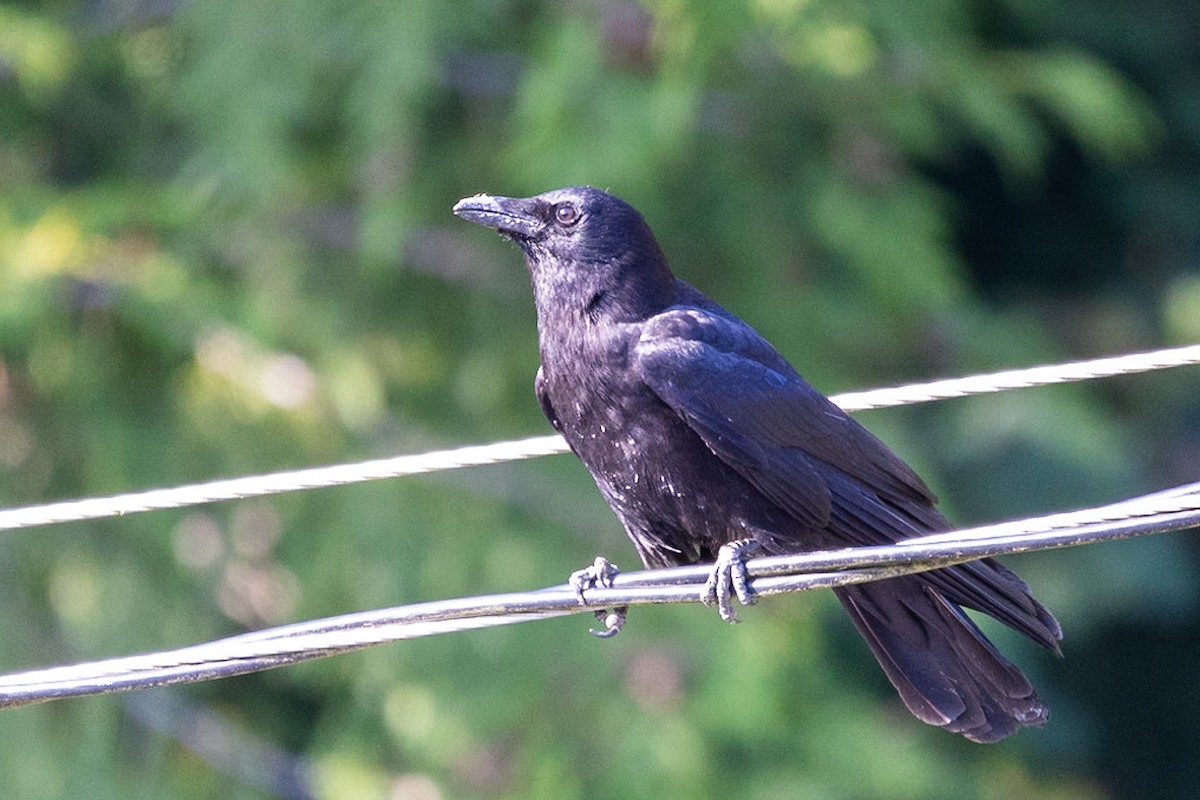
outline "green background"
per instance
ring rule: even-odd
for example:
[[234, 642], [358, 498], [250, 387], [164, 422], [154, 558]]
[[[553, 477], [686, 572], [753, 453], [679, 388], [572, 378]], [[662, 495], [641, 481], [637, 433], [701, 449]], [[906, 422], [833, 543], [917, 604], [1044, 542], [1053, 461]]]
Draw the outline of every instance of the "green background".
[[[449, 214], [454, 200], [480, 191], [521, 196], [580, 182], [611, 189], [644, 211], [678, 273], [750, 321], [826, 393], [1200, 341], [1200, 22], [1192, 2], [757, 0], [400, 2], [63, 0], [0, 4], [0, 504], [15, 506], [548, 433], [530, 391], [537, 350], [527, 278], [515, 247]], [[579, 617], [433, 638], [242, 678], [0, 712], [0, 794], [18, 798], [796, 798], [1150, 798], [1200, 796], [1197, 550], [1189, 533], [1011, 560], [1065, 625], [1062, 662], [1000, 631], [999, 642], [1039, 685], [1054, 711], [1048, 726], [985, 748], [920, 724], [907, 714], [828, 593], [766, 600], [731, 628], [700, 606], [637, 610], [621, 637], [595, 641]], [[0, 534], [0, 671], [168, 648], [278, 623], [411, 602], [543, 587], [602, 553], [630, 569], [637, 557], [577, 461], [558, 458]], [[859, 415], [927, 477], [951, 517], [965, 524], [1077, 508], [1200, 477], [1200, 377], [1178, 371]]]

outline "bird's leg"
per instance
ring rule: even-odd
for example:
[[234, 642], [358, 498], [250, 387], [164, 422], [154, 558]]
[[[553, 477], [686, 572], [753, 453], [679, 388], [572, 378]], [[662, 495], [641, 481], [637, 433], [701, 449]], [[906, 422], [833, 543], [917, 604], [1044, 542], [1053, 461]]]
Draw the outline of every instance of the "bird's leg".
[[[569, 583], [574, 589], [580, 605], [587, 605], [584, 590], [598, 586], [611, 589], [615, 577], [619, 574], [619, 569], [602, 556], [597, 556], [593, 564], [583, 569], [573, 572], [569, 578]], [[603, 630], [589, 629], [590, 633], [600, 638], [608, 638], [617, 634], [625, 624], [628, 607], [623, 606], [611, 610], [599, 609], [593, 613], [605, 626]]]
[[752, 605], [757, 601], [749, 589], [745, 560], [761, 550], [761, 544], [754, 538], [742, 538], [724, 545], [719, 549], [714, 568], [707, 581], [700, 599], [707, 605], [717, 604], [721, 619], [731, 623], [738, 622], [730, 597], [735, 594], [742, 605]]

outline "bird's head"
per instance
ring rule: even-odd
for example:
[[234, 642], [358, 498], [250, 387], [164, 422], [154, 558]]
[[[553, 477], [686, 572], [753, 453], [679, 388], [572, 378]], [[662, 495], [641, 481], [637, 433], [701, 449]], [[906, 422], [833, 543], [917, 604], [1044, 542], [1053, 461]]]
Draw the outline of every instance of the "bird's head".
[[480, 194], [457, 202], [452, 211], [461, 218], [492, 228], [518, 244], [526, 255], [540, 312], [580, 310], [595, 318], [597, 314], [618, 318], [642, 318], [669, 303], [674, 290], [674, 280], [653, 234], [638, 211], [619, 198], [592, 187], [567, 187], [524, 199]]

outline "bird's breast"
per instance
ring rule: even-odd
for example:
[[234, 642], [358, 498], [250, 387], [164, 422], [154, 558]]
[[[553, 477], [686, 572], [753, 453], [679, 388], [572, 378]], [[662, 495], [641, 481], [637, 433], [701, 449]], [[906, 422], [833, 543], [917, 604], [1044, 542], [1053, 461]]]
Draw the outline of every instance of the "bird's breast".
[[712, 557], [719, 545], [746, 534], [744, 509], [754, 490], [709, 450], [687, 424], [630, 370], [609, 370], [592, 360], [590, 368], [564, 374], [545, 369], [548, 393], [563, 435], [594, 478], [596, 484], [636, 544], [644, 562], [649, 566], [688, 563]]

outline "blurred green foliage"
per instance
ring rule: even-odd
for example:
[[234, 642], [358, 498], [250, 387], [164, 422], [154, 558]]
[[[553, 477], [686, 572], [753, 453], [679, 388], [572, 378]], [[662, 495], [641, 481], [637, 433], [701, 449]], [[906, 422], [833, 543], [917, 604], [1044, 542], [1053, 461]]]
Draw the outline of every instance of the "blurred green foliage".
[[[522, 195], [578, 182], [610, 188], [645, 212], [679, 273], [751, 321], [826, 392], [1196, 340], [1200, 333], [1200, 72], [1194, 12], [1186, 2], [850, 2], [846, 0], [499, 2], [57, 2], [0, 4], [0, 501], [11, 506], [546, 432], [529, 389], [536, 359], [532, 306], [515, 249], [449, 216], [454, 199], [480, 191]], [[286, 670], [172, 691], [64, 702], [0, 713], [0, 789], [5, 797], [650, 798], [1146, 798], [1200, 794], [1192, 652], [1199, 643], [1196, 552], [1185, 535], [1022, 559], [1018, 566], [1065, 623], [1067, 660], [1058, 664], [998, 633], [1052, 702], [1051, 725], [993, 747], [973, 746], [909, 718], [827, 595], [764, 602], [733, 629], [698, 607], [639, 611], [616, 641], [594, 641], [577, 618], [413, 642]], [[166, 647], [285, 621], [422, 600], [545, 586], [602, 552], [631, 568], [636, 559], [580, 466], [565, 458], [8, 534], [0, 536], [0, 665], [5, 671]], [[955, 518], [974, 522], [1079, 506], [1197, 478], [1200, 430], [1194, 373], [1181, 372], [867, 414], [863, 418], [926, 474]]]

